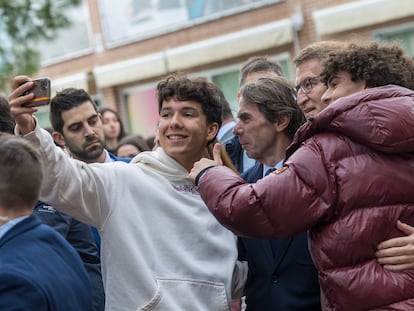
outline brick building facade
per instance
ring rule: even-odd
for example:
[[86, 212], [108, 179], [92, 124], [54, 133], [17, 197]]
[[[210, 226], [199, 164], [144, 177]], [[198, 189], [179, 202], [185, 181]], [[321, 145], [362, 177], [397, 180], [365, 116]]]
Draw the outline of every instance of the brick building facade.
[[[57, 51], [57, 56], [45, 57], [38, 75], [52, 77], [52, 87], [55, 91], [69, 86], [85, 88], [102, 106], [111, 107], [120, 111], [130, 133], [148, 136], [154, 132], [157, 115], [155, 100], [155, 85], [161, 78], [174, 71], [183, 71], [194, 76], [206, 76], [221, 87], [235, 111], [239, 69], [241, 64], [251, 56], [266, 55], [280, 62], [287, 77], [294, 80], [294, 71], [290, 62], [298, 50], [315, 41], [329, 39], [350, 39], [367, 40], [371, 39], [400, 40], [409, 53], [414, 56], [414, 7], [411, 0], [362, 0], [358, 1], [338, 0], [230, 0], [223, 1], [207, 0], [161, 0], [157, 1], [103, 0], [84, 0], [83, 6], [74, 12], [81, 22], [74, 23], [75, 28], [65, 31], [71, 34], [60, 38], [62, 42], [48, 42], [44, 48], [59, 47], [62, 51]], [[39, 113], [41, 122], [47, 122], [47, 110]], [[65, 44], [73, 48], [68, 52], [64, 50]], [[74, 40], [73, 44], [67, 41]], [[78, 43], [80, 48], [75, 48]]]

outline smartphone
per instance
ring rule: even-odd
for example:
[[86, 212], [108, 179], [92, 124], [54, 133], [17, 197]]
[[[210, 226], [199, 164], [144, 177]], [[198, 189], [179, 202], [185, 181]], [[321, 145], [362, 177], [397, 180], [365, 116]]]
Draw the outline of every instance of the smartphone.
[[26, 107], [35, 107], [40, 106], [47, 105], [50, 103], [51, 95], [51, 86], [50, 79], [48, 78], [38, 78], [40, 79], [35, 79], [31, 81], [34, 82], [34, 87], [27, 91], [22, 95], [26, 95], [30, 93], [34, 93], [35, 96], [31, 101], [24, 105]]

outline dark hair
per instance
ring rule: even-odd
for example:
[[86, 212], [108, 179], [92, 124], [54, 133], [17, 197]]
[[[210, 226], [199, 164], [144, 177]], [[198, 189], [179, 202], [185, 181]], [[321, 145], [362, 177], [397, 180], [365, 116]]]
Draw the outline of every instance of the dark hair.
[[296, 131], [306, 120], [303, 112], [296, 102], [293, 89], [293, 83], [282, 77], [266, 78], [262, 77], [250, 82], [242, 86], [240, 90], [240, 94], [248, 103], [257, 105], [258, 109], [269, 122], [275, 123], [280, 121], [282, 116], [288, 116], [290, 120], [289, 124], [284, 131], [287, 136], [292, 139]]
[[218, 93], [221, 101], [222, 109], [222, 113], [221, 115], [222, 121], [229, 119], [234, 119], [234, 118], [230, 105], [221, 89], [219, 87], [218, 89]]
[[304, 48], [294, 57], [293, 62], [295, 64], [296, 68], [306, 61], [315, 59], [318, 60], [323, 61], [327, 59], [331, 53], [342, 48], [346, 46], [347, 42], [337, 41], [332, 41], [328, 40], [326, 41], [321, 41], [313, 43]]
[[155, 135], [154, 135], [147, 137], [145, 140], [147, 145], [150, 149], [151, 151], [154, 148], [155, 144]]
[[119, 114], [114, 110], [109, 108], [103, 108], [99, 110], [99, 112], [103, 117], [106, 112], [110, 112], [113, 113], [116, 117], [120, 125], [120, 132], [117, 138], [119, 140], [126, 136], [127, 134], [125, 130], [124, 126]]
[[126, 136], [120, 140], [116, 149], [116, 153], [117, 153], [119, 148], [125, 145], [130, 145], [128, 144], [135, 146], [140, 152], [145, 151], [151, 150], [146, 141], [141, 135], [136, 135], [132, 136]]
[[0, 205], [7, 207], [8, 206], [15, 207], [17, 202], [21, 202], [32, 209], [38, 199], [43, 178], [42, 167], [42, 159], [38, 151], [26, 140], [18, 136], [12, 135], [8, 133], [0, 133]]
[[81, 89], [70, 88], [66, 88], [55, 95], [52, 99], [50, 105], [50, 121], [51, 125], [56, 132], [62, 133], [64, 124], [63, 125], [62, 112], [70, 110], [85, 103], [86, 102], [90, 102], [93, 106], [96, 112], [98, 112], [96, 104], [85, 90]]
[[14, 132], [15, 123], [10, 111], [9, 103], [8, 103], [7, 99], [0, 95], [0, 132], [4, 132], [13, 134]]
[[191, 79], [181, 74], [177, 74], [175, 75], [170, 75], [158, 83], [157, 88], [158, 107], [160, 113], [164, 101], [167, 101], [173, 98], [179, 101], [194, 101], [200, 104], [203, 112], [206, 116], [207, 124], [218, 123], [219, 127], [222, 125], [221, 114], [222, 106], [218, 87], [204, 78], [197, 78]]
[[239, 86], [243, 85], [248, 75], [252, 73], [263, 72], [273, 72], [279, 76], [283, 75], [282, 74], [282, 69], [280, 65], [276, 62], [271, 60], [265, 56], [255, 56], [250, 58], [243, 64], [241, 70], [240, 68], [240, 73]]
[[326, 61], [321, 76], [321, 81], [327, 85], [328, 83], [338, 72], [343, 71], [349, 73], [352, 81], [359, 81], [364, 80], [367, 87], [376, 87], [391, 84], [402, 86], [407, 88], [414, 89], [414, 62], [410, 57], [406, 56], [403, 49], [396, 44], [371, 42], [366, 44], [362, 44], [350, 43], [347, 47], [332, 53]]

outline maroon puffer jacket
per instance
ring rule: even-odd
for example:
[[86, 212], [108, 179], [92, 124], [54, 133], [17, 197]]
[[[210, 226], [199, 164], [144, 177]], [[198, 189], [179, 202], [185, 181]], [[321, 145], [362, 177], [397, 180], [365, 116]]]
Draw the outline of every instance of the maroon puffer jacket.
[[288, 151], [289, 157], [284, 168], [253, 184], [245, 184], [243, 180], [226, 167], [217, 167], [210, 169], [200, 178], [199, 185], [200, 194], [218, 220], [237, 234], [268, 239], [283, 238], [308, 229], [312, 256], [319, 273], [319, 280], [324, 297], [322, 301], [324, 310], [414, 310], [414, 270], [397, 273], [386, 270], [375, 259], [376, 247], [380, 242], [393, 237], [405, 235], [395, 228], [398, 219], [414, 226], [414, 91], [392, 85], [368, 89], [340, 99], [318, 115], [313, 122], [305, 125], [300, 129]]

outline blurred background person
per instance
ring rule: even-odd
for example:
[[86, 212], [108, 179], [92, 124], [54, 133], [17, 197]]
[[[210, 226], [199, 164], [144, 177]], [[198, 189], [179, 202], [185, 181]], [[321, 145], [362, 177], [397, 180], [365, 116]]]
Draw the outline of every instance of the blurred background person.
[[105, 148], [110, 152], [115, 154], [119, 142], [126, 134], [122, 121], [119, 115], [115, 110], [108, 108], [103, 108], [98, 111], [102, 116], [102, 120], [104, 132], [105, 142]]
[[147, 146], [151, 149], [149, 150], [153, 150], [155, 146], [155, 143], [156, 137], [157, 136], [153, 135], [148, 137], [145, 139]]
[[135, 135], [131, 136], [126, 136], [120, 140], [116, 150], [116, 154], [118, 157], [131, 158], [132, 158], [141, 152], [151, 150], [151, 149], [147, 144], [146, 140], [140, 135]]

